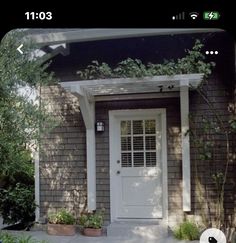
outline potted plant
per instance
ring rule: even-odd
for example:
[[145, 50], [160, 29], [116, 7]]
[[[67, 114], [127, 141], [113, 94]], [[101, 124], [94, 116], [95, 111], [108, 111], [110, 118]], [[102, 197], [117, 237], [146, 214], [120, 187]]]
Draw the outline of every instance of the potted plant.
[[65, 236], [74, 235], [76, 232], [75, 226], [76, 220], [74, 216], [69, 212], [64, 209], [62, 209], [57, 212], [58, 213], [50, 214], [49, 213], [48, 220], [47, 230], [48, 234], [53, 235], [61, 235]]
[[86, 236], [101, 236], [102, 234], [103, 216], [103, 211], [97, 212], [96, 211], [94, 212], [82, 214], [79, 220], [80, 224], [83, 228], [83, 234]]

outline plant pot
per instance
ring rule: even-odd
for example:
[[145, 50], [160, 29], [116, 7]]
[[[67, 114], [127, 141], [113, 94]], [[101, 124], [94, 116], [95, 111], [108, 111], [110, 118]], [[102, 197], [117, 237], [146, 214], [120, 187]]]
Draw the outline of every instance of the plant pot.
[[94, 229], [96, 228], [85, 228], [83, 229], [83, 233], [85, 236], [98, 237], [96, 236], [101, 236], [102, 234], [102, 228]]
[[48, 224], [47, 227], [47, 233], [51, 235], [68, 236], [75, 235], [76, 232], [75, 225], [71, 225], [55, 224]]

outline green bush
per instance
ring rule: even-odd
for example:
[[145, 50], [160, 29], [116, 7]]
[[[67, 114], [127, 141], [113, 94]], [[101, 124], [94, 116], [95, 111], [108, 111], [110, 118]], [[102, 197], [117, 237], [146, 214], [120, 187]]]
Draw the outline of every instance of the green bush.
[[200, 233], [199, 229], [195, 223], [188, 221], [186, 221], [182, 223], [174, 230], [174, 234], [175, 238], [179, 239], [180, 240], [198, 240], [200, 235]]
[[16, 236], [11, 235], [7, 233], [0, 233], [0, 240], [4, 243], [16, 243]]
[[1, 234], [0, 232], [0, 240], [4, 243], [46, 243], [46, 241], [45, 240], [41, 241], [35, 240], [37, 239], [32, 238], [32, 236], [28, 236], [24, 235], [18, 236], [10, 234], [6, 232], [2, 232]]
[[[3, 217], [5, 223], [11, 223], [24, 222], [28, 219], [34, 218], [33, 216], [35, 207], [33, 190], [34, 186], [34, 163], [32, 163], [31, 152], [29, 148], [33, 148], [37, 147], [37, 142], [44, 132], [48, 132], [49, 130], [57, 125], [56, 120], [47, 111], [45, 103], [41, 101], [40, 105], [28, 98], [32, 90], [37, 90], [44, 85], [56, 83], [54, 75], [46, 70], [50, 63], [46, 63], [40, 58], [32, 58], [32, 54], [37, 49], [37, 45], [30, 40], [24, 42], [24, 55], [20, 55], [15, 50], [15, 46], [23, 40], [25, 35], [24, 30], [13, 30], [6, 35], [1, 41], [0, 48], [0, 186], [1, 190], [0, 199], [0, 213]], [[19, 92], [19, 88], [22, 89], [27, 88], [25, 94]], [[36, 101], [39, 101], [41, 95], [36, 95]], [[22, 185], [19, 187], [15, 186], [18, 182]]]
[[93, 213], [90, 213], [82, 214], [79, 220], [80, 225], [84, 227], [85, 228], [93, 228], [98, 229], [102, 227], [103, 223], [103, 212], [97, 212]]
[[17, 241], [15, 242], [20, 243], [46, 243], [48, 242], [44, 240], [40, 241], [39, 241], [35, 239], [31, 236], [22, 235], [18, 237], [17, 236]]
[[76, 220], [74, 216], [69, 212], [64, 209], [61, 209], [61, 210], [54, 214], [49, 214], [48, 218], [49, 222], [49, 223], [56, 224], [67, 224], [71, 225], [75, 224]]
[[18, 183], [17, 183], [15, 187], [10, 187], [6, 189], [1, 189], [0, 192], [0, 212], [4, 220], [4, 223], [10, 224], [17, 223], [21, 223], [26, 225], [30, 222], [34, 221], [36, 204], [35, 205], [34, 196], [34, 191], [32, 186], [28, 186]]

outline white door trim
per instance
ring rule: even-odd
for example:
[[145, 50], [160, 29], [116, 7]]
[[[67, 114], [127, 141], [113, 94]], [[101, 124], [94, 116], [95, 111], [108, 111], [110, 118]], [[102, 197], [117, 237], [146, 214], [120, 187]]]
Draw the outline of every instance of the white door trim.
[[162, 152], [161, 150], [163, 160], [162, 161], [162, 175], [163, 205], [163, 222], [168, 222], [168, 197], [167, 164], [167, 153], [166, 130], [166, 109], [163, 108], [159, 109], [137, 109], [115, 110], [109, 110], [109, 144], [110, 150], [109, 154], [110, 158], [110, 206], [111, 222], [117, 221], [117, 201], [115, 192], [117, 187], [116, 181], [114, 180], [115, 176], [116, 167], [116, 163], [111, 163], [117, 158], [119, 158], [119, 150], [117, 149], [119, 146], [117, 143], [117, 139], [113, 139], [117, 133], [116, 129], [118, 128], [118, 118], [130, 116], [152, 116], [156, 114], [161, 115], [162, 129]]

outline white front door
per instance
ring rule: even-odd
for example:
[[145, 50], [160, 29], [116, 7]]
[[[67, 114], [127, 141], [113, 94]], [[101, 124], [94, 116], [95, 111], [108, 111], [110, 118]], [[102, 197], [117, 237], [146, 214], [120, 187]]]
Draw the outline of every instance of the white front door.
[[111, 180], [114, 187], [111, 187], [113, 199], [112, 202], [116, 205], [110, 205], [114, 208], [113, 212], [116, 218], [133, 218], [148, 219], [163, 218], [163, 199], [162, 160], [163, 139], [162, 116], [163, 114], [157, 111], [155, 112], [151, 112], [136, 110], [127, 110], [125, 111], [114, 111], [115, 116], [110, 121], [110, 129], [112, 129], [110, 139], [110, 146]]

